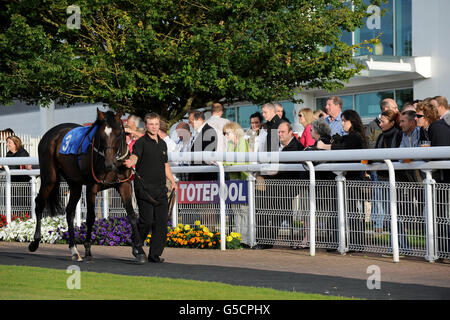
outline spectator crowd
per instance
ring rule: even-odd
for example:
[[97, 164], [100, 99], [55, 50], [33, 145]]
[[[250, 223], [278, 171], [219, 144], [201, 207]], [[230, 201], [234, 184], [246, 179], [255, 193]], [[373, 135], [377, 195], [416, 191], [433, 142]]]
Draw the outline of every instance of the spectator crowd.
[[[260, 111], [250, 115], [250, 127], [246, 131], [237, 122], [233, 122], [223, 117], [224, 111], [222, 104], [214, 103], [211, 108], [211, 115], [207, 120], [204, 111], [192, 110], [188, 112], [187, 119], [177, 122], [171, 128], [166, 120], [160, 119], [159, 137], [166, 142], [168, 152], [196, 152], [201, 151], [236, 152], [274, 152], [358, 149], [403, 148], [450, 146], [450, 107], [446, 98], [442, 96], [437, 96], [405, 103], [400, 109], [395, 100], [388, 98], [380, 101], [380, 114], [365, 126], [358, 112], [351, 110], [343, 110], [343, 100], [336, 95], [328, 98], [324, 111], [301, 108], [297, 114], [299, 123], [304, 127], [301, 135], [294, 132], [292, 125], [286, 117], [282, 104], [276, 103], [267, 103], [262, 105]], [[256, 225], [271, 225], [271, 239], [277, 238], [277, 231], [282, 224], [292, 224], [292, 200], [281, 203], [277, 199], [277, 187], [263, 183], [274, 179], [308, 179], [308, 174], [302, 171], [288, 172], [262, 172], [256, 175], [261, 187], [259, 191], [266, 199], [272, 199], [267, 210], [271, 212], [286, 212], [286, 215], [256, 215]], [[381, 192], [374, 186], [372, 194], [371, 218], [375, 231], [381, 231], [388, 209], [379, 201]], [[146, 133], [140, 127], [141, 120], [132, 114], [127, 120], [125, 130], [130, 151], [132, 153], [134, 143]], [[387, 181], [389, 177], [385, 171], [349, 172], [345, 175], [347, 180]], [[10, 136], [8, 140], [8, 152], [7, 157], [28, 156], [17, 136]], [[218, 179], [216, 172], [200, 172], [180, 175], [181, 180], [200, 181], [213, 181]], [[423, 182], [424, 176], [418, 169], [398, 172], [397, 181], [414, 182]], [[450, 183], [450, 170], [438, 170], [432, 174], [437, 183]], [[227, 174], [227, 179], [236, 180], [248, 178], [246, 173], [234, 173]], [[211, 164], [204, 161], [195, 161], [191, 163], [185, 162], [174, 163], [181, 166]], [[256, 228], [256, 242], [268, 234], [261, 228]], [[287, 191], [288, 197], [293, 198], [298, 194], [299, 190], [292, 189]], [[337, 222], [330, 219], [328, 228], [335, 231]], [[319, 171], [316, 178], [321, 179], [328, 177]], [[448, 199], [438, 199], [437, 203], [448, 203]], [[401, 243], [402, 248], [409, 246], [406, 240]], [[259, 248], [269, 248], [272, 244], [265, 244]], [[301, 245], [308, 243], [307, 234]], [[226, 162], [225, 165], [243, 164]], [[22, 179], [30, 179], [26, 175]], [[335, 233], [330, 237], [338, 237]]]

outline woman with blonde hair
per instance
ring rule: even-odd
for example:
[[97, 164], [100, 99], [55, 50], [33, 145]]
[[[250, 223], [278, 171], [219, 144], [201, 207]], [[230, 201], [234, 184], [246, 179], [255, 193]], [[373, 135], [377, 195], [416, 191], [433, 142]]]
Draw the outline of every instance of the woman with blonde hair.
[[299, 111], [298, 115], [300, 124], [304, 127], [304, 130], [299, 140], [305, 149], [306, 148], [314, 145], [316, 141], [315, 140], [312, 136], [311, 133], [311, 124], [314, 120], [314, 115], [313, 111], [309, 108], [304, 108]]
[[[226, 139], [227, 143], [227, 147], [226, 152], [249, 152], [249, 146], [248, 142], [244, 137], [245, 133], [241, 126], [235, 122], [230, 122], [225, 124], [223, 128], [223, 133]], [[245, 172], [230, 172], [229, 175], [230, 179], [235, 180], [244, 180], [248, 177]], [[223, 163], [226, 165], [230, 165], [243, 164], [245, 163]]]
[[[8, 151], [5, 157], [30, 157], [29, 153], [24, 149], [21, 139], [15, 135], [11, 135], [6, 138], [7, 147]], [[11, 179], [12, 182], [28, 182], [31, 178], [26, 175], [18, 175], [16, 176], [12, 176]], [[15, 165], [10, 165], [8, 169], [32, 169], [32, 165], [21, 165], [23, 166]]]
[[[223, 126], [223, 133], [227, 142], [227, 152], [249, 152], [249, 146], [248, 142], [244, 137], [244, 132], [241, 126], [235, 122], [229, 122]], [[241, 235], [241, 243], [249, 245], [250, 241], [248, 233], [248, 221], [247, 214], [243, 213], [247, 210], [242, 210], [241, 204], [231, 204], [227, 210], [228, 212], [229, 226], [233, 226], [229, 232], [233, 231]], [[246, 180], [249, 175], [245, 172], [230, 172], [228, 176], [229, 180]], [[224, 162], [223, 165], [241, 165], [247, 163], [230, 163]]]

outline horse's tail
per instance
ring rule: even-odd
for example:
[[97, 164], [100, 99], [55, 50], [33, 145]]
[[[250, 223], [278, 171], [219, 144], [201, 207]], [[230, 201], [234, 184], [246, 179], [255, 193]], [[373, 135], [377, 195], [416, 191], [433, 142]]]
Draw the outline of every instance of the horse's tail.
[[53, 188], [49, 195], [47, 199], [47, 203], [46, 204], [50, 211], [50, 214], [52, 217], [57, 216], [63, 214], [63, 208], [62, 210], [60, 191], [60, 177], [58, 176]]

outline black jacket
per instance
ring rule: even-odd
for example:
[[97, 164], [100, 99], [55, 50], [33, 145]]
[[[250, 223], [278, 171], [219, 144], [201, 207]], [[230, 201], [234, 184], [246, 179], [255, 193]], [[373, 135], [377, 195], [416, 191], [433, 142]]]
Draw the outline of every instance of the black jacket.
[[[304, 177], [303, 172], [299, 171], [295, 171], [291, 172], [287, 171], [279, 171], [276, 175], [268, 177], [275, 179], [303, 179]], [[289, 144], [282, 149], [281, 152], [296, 151], [301, 151], [305, 148], [304, 147], [294, 136], [289, 143]]]
[[402, 138], [402, 131], [397, 127], [395, 126], [390, 129], [386, 131], [384, 131], [379, 135], [377, 140], [376, 143], [375, 148], [398, 148], [400, 145]]
[[[211, 126], [205, 123], [200, 133], [196, 135], [191, 148], [191, 152], [206, 151], [217, 151], [217, 145], [218, 141], [217, 132]], [[214, 172], [210, 173], [194, 173], [190, 174], [190, 181], [206, 181], [217, 180], [217, 173]], [[194, 163], [191, 165], [207, 165], [203, 162], [201, 163]]]
[[450, 146], [450, 125], [449, 125], [443, 120], [438, 120], [432, 123], [431, 123], [428, 129], [429, 137], [431, 142], [431, 146]]
[[[28, 157], [30, 156], [28, 152], [23, 148], [21, 148], [15, 153], [13, 153], [10, 151], [7, 152], [6, 157]], [[27, 182], [31, 180], [30, 176], [26, 176], [22, 175], [24, 176], [11, 176], [11, 181], [14, 182]], [[11, 169], [20, 169], [20, 166], [18, 165], [13, 165], [8, 167]]]
[[[263, 126], [263, 128], [267, 130], [267, 135], [266, 139], [265, 150], [263, 151], [271, 152], [278, 151], [279, 141], [278, 134], [277, 130], [279, 125], [282, 121], [278, 116], [279, 115], [275, 115], [270, 121], [266, 122]], [[273, 132], [274, 136], [271, 136]]]
[[[379, 136], [376, 143], [375, 148], [398, 148], [400, 145], [402, 138], [402, 131], [398, 128], [395, 126], [390, 129], [386, 131], [383, 131]], [[377, 175], [379, 180], [383, 181], [387, 181], [389, 179], [389, 175], [388, 171], [384, 170], [380, 171], [377, 171]]]
[[[431, 123], [428, 129], [429, 139], [431, 142], [431, 147], [446, 146], [450, 146], [450, 126], [445, 120], [441, 119]], [[433, 177], [437, 182], [446, 183], [450, 182], [450, 170], [445, 170], [441, 169], [436, 171], [433, 175]]]
[[[366, 149], [366, 144], [363, 137], [359, 133], [350, 131], [347, 135], [341, 136], [336, 136], [338, 135], [333, 136], [333, 140], [331, 146], [331, 150], [337, 150], [360, 149]], [[346, 175], [346, 180], [364, 180], [364, 172], [358, 171], [348, 171]]]

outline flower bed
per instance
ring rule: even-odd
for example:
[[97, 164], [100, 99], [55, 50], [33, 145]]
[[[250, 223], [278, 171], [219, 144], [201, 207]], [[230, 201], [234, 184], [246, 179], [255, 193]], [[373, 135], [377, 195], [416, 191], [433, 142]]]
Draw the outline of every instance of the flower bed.
[[[131, 245], [131, 227], [126, 218], [110, 218], [106, 219], [95, 220], [92, 230], [91, 239], [91, 244], [97, 245], [114, 246], [118, 246]], [[87, 235], [87, 227], [86, 222], [83, 222], [80, 227], [75, 227], [74, 234], [76, 243], [84, 243]], [[61, 233], [62, 239], [67, 241], [69, 238], [69, 233], [67, 231]]]
[[[171, 247], [179, 247], [209, 249], [216, 249], [220, 248], [220, 233], [212, 233], [205, 226], [201, 225], [200, 221], [196, 221], [193, 226], [180, 224], [173, 228], [169, 223], [166, 246]], [[92, 232], [91, 239], [92, 244], [111, 246], [118, 246], [131, 245], [131, 227], [126, 218], [110, 218], [95, 221]], [[16, 219], [6, 226], [0, 228], [0, 240], [9, 241], [29, 242], [33, 240], [36, 222], [25, 217], [25, 219]], [[69, 237], [67, 224], [65, 216], [47, 217], [42, 219], [41, 225], [42, 243], [66, 243]], [[232, 249], [241, 248], [241, 241], [240, 234], [232, 232], [226, 237], [226, 249]], [[84, 221], [81, 226], [74, 229], [76, 243], [84, 243], [87, 231], [86, 223]], [[149, 244], [152, 235], [149, 235], [145, 242]]]
[[[35, 220], [32, 220], [28, 218], [17, 218], [6, 226], [0, 229], [0, 240], [7, 241], [29, 242], [33, 241], [36, 224]], [[61, 235], [59, 230], [67, 229], [67, 224], [64, 216], [57, 217], [46, 217], [41, 220], [41, 236], [42, 234], [41, 242], [46, 243], [56, 243], [61, 242]]]
[[[193, 228], [189, 225], [178, 224], [175, 228], [169, 228], [167, 236], [167, 241], [166, 246], [171, 247], [199, 248], [202, 249], [219, 249], [221, 244], [220, 233], [213, 233], [209, 231], [210, 230], [203, 225], [202, 226], [200, 221], [195, 221]], [[241, 248], [241, 239], [240, 234], [232, 232], [226, 237], [226, 249], [236, 249]], [[150, 234], [146, 241], [148, 244], [151, 238]]]
[[[25, 221], [29, 219], [30, 219], [30, 217], [29, 213], [25, 213], [25, 215], [24, 217], [22, 212], [22, 216], [18, 216], [14, 215], [11, 217], [11, 222], [19, 219], [21, 221]], [[1, 214], [0, 217], [0, 229], [7, 226], [8, 225], [6, 215]]]

